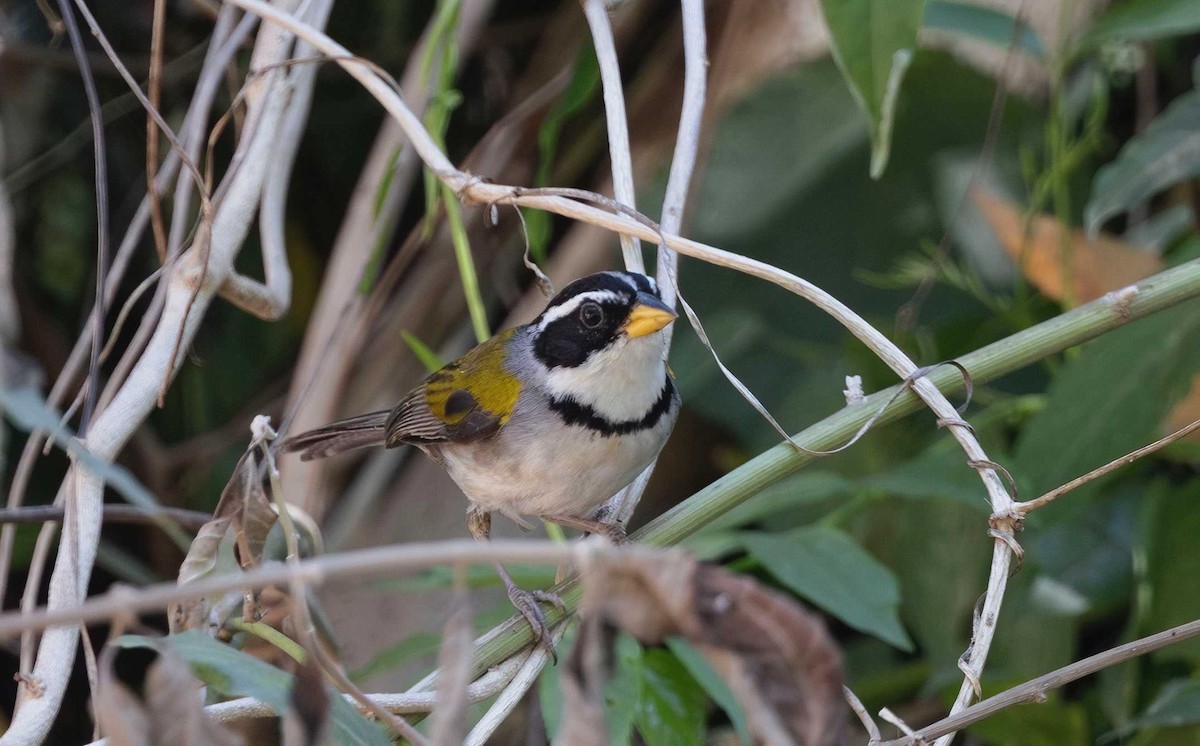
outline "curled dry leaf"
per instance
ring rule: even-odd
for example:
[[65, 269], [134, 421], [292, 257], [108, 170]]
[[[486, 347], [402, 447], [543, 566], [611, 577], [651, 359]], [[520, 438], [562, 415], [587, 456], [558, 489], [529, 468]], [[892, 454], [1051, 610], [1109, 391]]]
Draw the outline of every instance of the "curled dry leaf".
[[[180, 567], [177, 583], [181, 585], [211, 576], [257, 565], [261, 560], [268, 535], [277, 518], [266, 491], [257, 447], [251, 447], [239, 460], [214, 512], [213, 518], [200, 529]], [[168, 611], [171, 634], [202, 627], [215, 635], [229, 615], [238, 609], [242, 598], [241, 593], [233, 592], [218, 598], [204, 598], [172, 604]]]
[[[679, 550], [661, 553], [598, 555], [585, 567], [583, 611], [585, 621], [621, 627], [644, 643], [657, 644], [671, 636], [682, 636], [700, 650], [725, 679], [746, 712], [750, 728], [760, 742], [771, 744], [835, 745], [844, 741], [846, 710], [844, 699], [841, 655], [820, 618], [793, 599], [765, 587], [754, 580], [699, 561]], [[584, 672], [583, 684], [573, 682], [582, 692], [595, 691], [599, 666], [585, 649], [571, 654], [581, 662], [567, 670]], [[580, 691], [570, 696], [564, 691], [565, 701], [580, 700]], [[597, 639], [589, 633], [584, 639]]]
[[113, 665], [118, 649], [109, 646], [101, 657], [100, 681], [95, 696], [95, 715], [110, 746], [240, 746], [243, 742], [241, 738], [204, 714], [199, 682], [192, 675], [187, 664], [167, 648], [160, 649], [154, 661], [147, 669], [141, 697], [114, 676]]
[[[1012, 203], [982, 188], [972, 191], [973, 202], [982, 212], [1004, 250], [1018, 265], [1023, 276], [1045, 296], [1056, 301], [1067, 299], [1066, 282], [1070, 282], [1070, 299], [1075, 303], [1085, 303], [1163, 270], [1163, 260], [1154, 254], [1135, 248], [1110, 236], [1102, 235], [1090, 241], [1083, 230], [1065, 228], [1056, 218], [1044, 215], [1035, 216], [1027, 227], [1020, 209]], [[1068, 265], [1063, 254], [1064, 245], [1070, 253]], [[1064, 229], [1069, 232], [1064, 243]]]

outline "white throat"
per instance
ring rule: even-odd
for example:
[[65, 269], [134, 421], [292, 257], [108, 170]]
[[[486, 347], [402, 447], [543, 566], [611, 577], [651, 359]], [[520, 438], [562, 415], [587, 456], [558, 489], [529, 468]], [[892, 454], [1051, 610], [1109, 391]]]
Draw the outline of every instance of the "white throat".
[[641, 419], [651, 410], [661, 395], [666, 374], [664, 336], [658, 332], [633, 339], [622, 337], [606, 348], [594, 353], [582, 364], [574, 368], [560, 367], [547, 371], [546, 391], [555, 398], [572, 399], [580, 404], [591, 407], [596, 414], [613, 423]]

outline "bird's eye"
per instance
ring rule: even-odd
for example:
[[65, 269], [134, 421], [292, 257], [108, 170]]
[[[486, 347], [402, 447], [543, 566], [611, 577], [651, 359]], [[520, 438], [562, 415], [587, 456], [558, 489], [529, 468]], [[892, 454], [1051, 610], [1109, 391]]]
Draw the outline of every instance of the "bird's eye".
[[580, 309], [579, 316], [581, 323], [586, 327], [590, 329], [598, 328], [604, 322], [604, 313], [600, 306], [593, 302], [587, 302], [582, 305]]

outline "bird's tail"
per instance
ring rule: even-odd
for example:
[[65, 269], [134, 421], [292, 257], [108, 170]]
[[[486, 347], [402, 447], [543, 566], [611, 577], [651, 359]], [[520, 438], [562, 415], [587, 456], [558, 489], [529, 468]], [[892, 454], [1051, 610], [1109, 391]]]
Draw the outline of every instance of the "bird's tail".
[[342, 420], [296, 435], [285, 440], [282, 447], [285, 452], [299, 452], [302, 460], [306, 461], [325, 457], [350, 450], [366, 447], [383, 445], [385, 441], [385, 427], [390, 415], [390, 411], [379, 411]]

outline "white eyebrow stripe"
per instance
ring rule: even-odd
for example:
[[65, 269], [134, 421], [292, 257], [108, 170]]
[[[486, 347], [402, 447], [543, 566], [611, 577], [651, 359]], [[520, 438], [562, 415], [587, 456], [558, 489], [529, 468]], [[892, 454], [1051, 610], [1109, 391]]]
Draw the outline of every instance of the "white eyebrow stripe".
[[582, 293], [559, 305], [546, 310], [538, 326], [539, 331], [543, 330], [552, 322], [574, 313], [583, 302], [590, 301], [602, 303], [608, 302], [621, 303], [627, 299], [620, 294], [609, 290], [596, 290]]
[[615, 271], [606, 271], [605, 274], [620, 280], [632, 289], [635, 293], [640, 292], [640, 288], [634, 279], [629, 274]]

